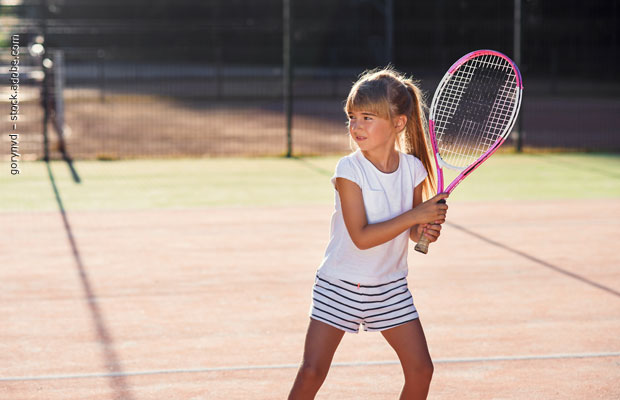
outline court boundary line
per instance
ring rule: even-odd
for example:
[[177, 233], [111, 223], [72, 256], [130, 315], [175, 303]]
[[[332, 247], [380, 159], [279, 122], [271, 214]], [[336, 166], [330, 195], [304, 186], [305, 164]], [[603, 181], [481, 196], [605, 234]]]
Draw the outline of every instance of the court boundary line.
[[[0, 382], [11, 382], [57, 380], [111, 378], [122, 378], [136, 376], [144, 376], [170, 374], [185, 374], [219, 372], [246, 371], [283, 369], [297, 369], [300, 364], [274, 364], [272, 365], [259, 365], [210, 367], [186, 369], [152, 370], [128, 372], [52, 375], [32, 376], [0, 377]], [[555, 360], [568, 359], [602, 358], [620, 357], [620, 351], [616, 352], [580, 353], [567, 353], [540, 355], [508, 356], [476, 357], [434, 359], [433, 364], [445, 364], [491, 362], [520, 361]], [[393, 360], [384, 361], [348, 362], [334, 362], [331, 367], [348, 367], [371, 366], [399, 365], [399, 361]]]

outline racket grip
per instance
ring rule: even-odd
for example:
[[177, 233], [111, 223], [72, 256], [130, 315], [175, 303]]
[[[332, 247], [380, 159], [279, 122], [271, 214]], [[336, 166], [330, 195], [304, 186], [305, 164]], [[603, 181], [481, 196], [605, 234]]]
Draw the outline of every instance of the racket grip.
[[421, 253], [426, 254], [428, 253], [428, 248], [430, 243], [428, 239], [425, 235], [422, 234], [422, 237], [418, 242], [415, 247], [415, 250]]
[[[428, 253], [428, 248], [430, 244], [430, 242], [426, 235], [425, 236], [422, 232], [422, 235], [415, 247], [415, 250], [421, 253], [426, 254]], [[446, 203], [446, 199], [444, 199], [438, 201], [438, 205], [440, 203]]]

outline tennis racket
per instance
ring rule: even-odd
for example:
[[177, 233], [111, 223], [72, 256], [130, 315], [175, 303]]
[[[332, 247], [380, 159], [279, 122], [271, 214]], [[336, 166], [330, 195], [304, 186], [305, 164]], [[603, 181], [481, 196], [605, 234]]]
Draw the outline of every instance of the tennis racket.
[[[451, 193], [458, 184], [492, 155], [507, 138], [516, 120], [520, 107], [523, 87], [520, 73], [515, 63], [503, 54], [492, 50], [478, 50], [465, 55], [452, 65], [440, 82], [434, 94], [429, 115], [429, 136], [437, 167], [438, 193]], [[444, 190], [444, 178], [443, 167], [457, 171], [458, 175]], [[417, 251], [427, 254], [429, 242], [424, 234], [415, 247]]]

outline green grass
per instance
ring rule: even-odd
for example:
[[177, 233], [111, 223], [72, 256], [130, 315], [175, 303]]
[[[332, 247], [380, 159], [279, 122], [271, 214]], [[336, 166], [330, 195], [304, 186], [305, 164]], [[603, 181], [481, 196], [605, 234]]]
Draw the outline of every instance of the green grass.
[[[83, 181], [80, 185], [73, 182], [67, 166], [64, 162], [53, 162], [50, 167], [62, 201], [66, 210], [109, 210], [210, 207], [215, 206], [271, 206], [329, 204], [333, 203], [333, 192], [329, 179], [339, 157], [312, 157], [303, 159], [263, 158], [185, 159], [75, 162], [75, 166]], [[559, 153], [561, 154], [497, 154], [465, 180], [451, 196], [451, 201], [579, 199], [620, 198], [620, 155]], [[20, 175], [13, 176], [6, 172], [0, 178], [0, 211], [21, 211], [54, 210], [58, 207], [46, 165], [42, 162], [22, 162]]]
[[498, 154], [489, 159], [483, 166], [472, 173], [453, 193], [451, 200], [531, 200], [616, 198], [620, 197], [620, 154], [605, 154], [561, 153], [559, 154]]

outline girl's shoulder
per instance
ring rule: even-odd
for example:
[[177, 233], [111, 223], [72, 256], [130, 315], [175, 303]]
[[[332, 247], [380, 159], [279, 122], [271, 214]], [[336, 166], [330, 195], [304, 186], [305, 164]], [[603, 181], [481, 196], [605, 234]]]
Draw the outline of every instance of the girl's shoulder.
[[401, 152], [401, 155], [409, 162], [415, 162], [416, 160], [420, 162], [421, 162], [419, 158], [412, 154], [406, 153]]
[[410, 168], [417, 168], [421, 167], [424, 168], [422, 162], [419, 158], [414, 155], [406, 153], [401, 153], [403, 157], [406, 161]]
[[360, 165], [362, 160], [361, 161], [360, 156], [363, 157], [363, 156], [359, 150], [352, 152], [340, 158], [337, 164], [337, 170], [338, 168], [339, 167], [348, 166], [350, 167]]
[[403, 158], [405, 161], [410, 173], [414, 187], [416, 187], [429, 175], [421, 160], [414, 155], [410, 154], [404, 154], [403, 152], [404, 157]]
[[403, 159], [408, 168], [409, 172], [411, 175], [415, 186], [417, 186], [420, 182], [424, 180], [428, 174], [428, 172], [424, 166], [421, 160], [414, 155], [410, 154], [403, 154]]
[[359, 157], [363, 157], [363, 156], [360, 150], [358, 148], [357, 150], [353, 151], [346, 155], [341, 158], [341, 160], [346, 160], [344, 159], [351, 160], [359, 160]]
[[356, 183], [361, 187], [362, 181], [362, 169], [361, 160], [359, 159], [359, 155], [362, 152], [356, 151], [342, 157], [338, 162], [331, 180], [335, 184], [335, 178], [344, 178], [352, 181]]

